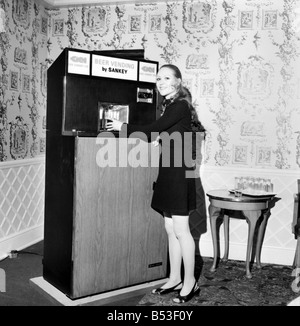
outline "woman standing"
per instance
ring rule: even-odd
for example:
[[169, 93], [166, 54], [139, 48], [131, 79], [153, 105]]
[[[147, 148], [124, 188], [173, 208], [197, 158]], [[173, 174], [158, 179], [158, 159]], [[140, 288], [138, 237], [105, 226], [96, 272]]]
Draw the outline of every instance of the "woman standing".
[[[159, 119], [148, 125], [137, 125], [125, 124], [117, 120], [107, 121], [107, 130], [126, 131], [130, 133], [137, 131], [148, 134], [160, 132], [161, 153], [158, 176], [154, 189], [151, 206], [155, 210], [164, 216], [165, 228], [167, 233], [170, 265], [170, 273], [168, 281], [160, 288], [154, 289], [153, 293], [162, 295], [172, 292], [178, 292], [178, 296], [173, 299], [177, 304], [187, 302], [200, 292], [200, 290], [194, 275], [195, 261], [195, 243], [190, 231], [189, 222], [189, 212], [196, 210], [196, 178], [192, 176], [195, 169], [192, 156], [193, 148], [191, 140], [192, 126], [201, 126], [195, 111], [192, 106], [189, 92], [182, 85], [182, 76], [180, 70], [174, 65], [169, 64], [161, 66], [157, 74], [156, 86], [163, 99], [163, 114]], [[181, 275], [181, 265], [183, 261], [184, 277], [182, 282]]]

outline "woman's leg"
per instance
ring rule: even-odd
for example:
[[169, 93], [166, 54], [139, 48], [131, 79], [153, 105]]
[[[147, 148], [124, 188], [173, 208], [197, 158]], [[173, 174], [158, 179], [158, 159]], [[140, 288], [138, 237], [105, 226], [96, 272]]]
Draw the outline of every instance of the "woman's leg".
[[175, 235], [179, 242], [184, 266], [184, 275], [183, 286], [180, 295], [184, 296], [190, 293], [192, 289], [195, 284], [194, 267], [195, 269], [195, 242], [190, 231], [189, 224], [189, 216], [176, 216], [172, 216], [173, 222], [173, 226]]
[[169, 288], [176, 285], [177, 284], [181, 281], [181, 266], [182, 262], [181, 247], [179, 242], [174, 232], [173, 222], [172, 218], [168, 217], [164, 217], [165, 224], [165, 228], [167, 233], [168, 239], [168, 251], [170, 263], [170, 274], [168, 282], [161, 287], [164, 288]]

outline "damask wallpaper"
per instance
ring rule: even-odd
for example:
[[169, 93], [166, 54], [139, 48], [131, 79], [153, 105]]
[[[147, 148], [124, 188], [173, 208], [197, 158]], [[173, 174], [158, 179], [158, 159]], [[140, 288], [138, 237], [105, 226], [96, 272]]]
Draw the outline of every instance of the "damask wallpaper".
[[23, 159], [45, 154], [45, 122], [46, 98], [46, 81], [47, 57], [47, 41], [48, 15], [43, 8], [32, 1], [15, 0], [11, 1], [0, 0], [0, 51], [1, 55], [0, 70], [0, 161]]
[[203, 164], [209, 165], [254, 168], [298, 170], [300, 165], [300, 32], [297, 9], [300, 5], [300, 0], [227, 0], [161, 1], [142, 4], [79, 7], [58, 9], [46, 9], [35, 0], [0, 0], [0, 47], [1, 55], [0, 74], [0, 161], [21, 159], [43, 155], [45, 151], [46, 78], [46, 71], [65, 47], [93, 50], [124, 49], [144, 49], [146, 58], [159, 61], [160, 65], [170, 63], [177, 64], [182, 71], [185, 85], [192, 91], [194, 105], [207, 132]]

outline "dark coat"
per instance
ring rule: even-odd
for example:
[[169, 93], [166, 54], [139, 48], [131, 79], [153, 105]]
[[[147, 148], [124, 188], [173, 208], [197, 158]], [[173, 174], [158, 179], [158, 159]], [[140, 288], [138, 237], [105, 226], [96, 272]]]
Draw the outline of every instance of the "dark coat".
[[[155, 185], [151, 205], [152, 208], [161, 214], [166, 216], [177, 215], [188, 215], [197, 208], [196, 197], [196, 177], [193, 177], [195, 169], [192, 160], [192, 143], [191, 114], [188, 104], [185, 100], [176, 99], [166, 107], [163, 115], [157, 120], [150, 124], [142, 126], [127, 124], [127, 132], [131, 133], [139, 131], [145, 133], [150, 138], [150, 133], [160, 133], [161, 141], [161, 151], [158, 176]], [[201, 192], [202, 196], [205, 192]], [[199, 188], [199, 181], [197, 184]]]

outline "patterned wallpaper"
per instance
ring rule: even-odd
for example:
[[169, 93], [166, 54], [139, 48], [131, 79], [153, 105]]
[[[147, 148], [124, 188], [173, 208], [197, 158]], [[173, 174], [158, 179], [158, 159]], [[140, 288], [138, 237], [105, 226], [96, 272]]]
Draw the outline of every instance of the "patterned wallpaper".
[[47, 66], [47, 15], [43, 8], [30, 1], [15, 0], [11, 1], [0, 0], [0, 51], [1, 55], [0, 70], [0, 161], [13, 160], [28, 158], [43, 154], [45, 151], [45, 124], [46, 96], [46, 83], [45, 74]]
[[139, 4], [78, 7], [47, 10], [35, 0], [0, 0], [0, 32], [1, 61], [0, 66], [0, 161], [28, 158], [43, 154], [45, 149], [46, 70], [66, 46], [88, 50], [129, 49], [144, 49], [146, 58], [163, 64], [169, 62], [178, 65], [182, 71], [185, 85], [190, 88], [198, 114], [208, 133], [205, 148], [204, 163], [208, 165], [253, 168], [298, 170], [300, 165], [300, 29], [297, 24], [298, 14], [293, 11], [300, 6], [300, 0], [216, 0], [168, 1]]

